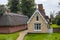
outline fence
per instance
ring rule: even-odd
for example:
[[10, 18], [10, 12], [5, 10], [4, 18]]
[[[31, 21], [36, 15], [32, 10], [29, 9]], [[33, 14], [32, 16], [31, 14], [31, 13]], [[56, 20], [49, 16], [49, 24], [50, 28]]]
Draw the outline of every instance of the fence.
[[59, 33], [60, 32], [60, 28], [53, 28], [53, 32], [55, 32]]

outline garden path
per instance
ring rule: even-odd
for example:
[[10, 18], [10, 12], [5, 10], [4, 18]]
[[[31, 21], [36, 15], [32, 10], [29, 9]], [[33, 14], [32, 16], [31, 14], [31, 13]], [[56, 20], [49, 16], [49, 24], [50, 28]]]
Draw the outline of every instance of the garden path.
[[21, 31], [19, 34], [19, 38], [18, 36], [17, 40], [23, 40], [24, 36], [27, 34], [27, 30], [23, 30], [25, 31]]

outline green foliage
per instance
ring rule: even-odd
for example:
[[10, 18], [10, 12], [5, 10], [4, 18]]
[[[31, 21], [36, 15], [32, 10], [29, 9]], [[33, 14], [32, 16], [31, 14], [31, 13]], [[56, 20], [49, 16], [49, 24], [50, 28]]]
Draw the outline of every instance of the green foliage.
[[56, 16], [56, 24], [59, 25], [60, 25], [60, 10]]
[[22, 0], [21, 3], [21, 9], [24, 15], [27, 15], [29, 18], [31, 16], [35, 9], [34, 6], [35, 5], [33, 1], [32, 3], [32, 0]]
[[8, 4], [9, 8], [10, 6], [9, 10], [10, 8], [11, 12], [16, 13], [18, 13], [16, 12], [20, 10], [18, 8], [19, 0], [8, 0], [9, 1]]
[[60, 25], [54, 24], [49, 25], [53, 28], [60, 28]]
[[51, 19], [50, 22], [51, 20], [52, 24], [55, 24], [60, 25], [60, 11], [59, 11], [56, 16], [56, 17]]
[[8, 5], [10, 8], [11, 12], [17, 13], [15, 12], [19, 11], [23, 13], [23, 14], [28, 16], [29, 17], [32, 15], [36, 8], [34, 8], [35, 5], [33, 0], [8, 0]]
[[56, 22], [58, 26], [59, 24], [60, 26], [60, 19], [55, 20], [58, 22]]
[[55, 24], [55, 19], [53, 14], [51, 12], [50, 17], [50, 22], [53, 24]]
[[52, 20], [51, 18], [52, 24], [53, 24], [57, 23], [55, 22], [55, 18], [53, 18]]
[[0, 15], [4, 15], [2, 14], [5, 13], [5, 9], [4, 5], [0, 5]]

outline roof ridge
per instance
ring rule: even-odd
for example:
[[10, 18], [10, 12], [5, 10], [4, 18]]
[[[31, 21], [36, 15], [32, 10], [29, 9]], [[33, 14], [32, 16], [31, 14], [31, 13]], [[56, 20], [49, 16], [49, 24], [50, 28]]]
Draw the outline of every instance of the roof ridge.
[[7, 15], [16, 16], [27, 17], [26, 15], [22, 15], [14, 13], [6, 13], [3, 15]]

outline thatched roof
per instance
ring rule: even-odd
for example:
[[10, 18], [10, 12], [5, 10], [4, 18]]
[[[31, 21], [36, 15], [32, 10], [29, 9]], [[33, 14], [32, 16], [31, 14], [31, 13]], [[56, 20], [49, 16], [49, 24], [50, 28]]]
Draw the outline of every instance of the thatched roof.
[[1, 16], [0, 17], [0, 26], [9, 26], [20, 25], [27, 24], [28, 18], [27, 16], [18, 14], [10, 13], [6, 14], [5, 14]]

